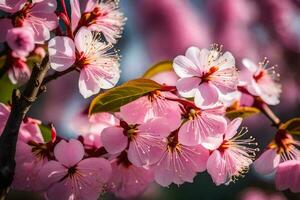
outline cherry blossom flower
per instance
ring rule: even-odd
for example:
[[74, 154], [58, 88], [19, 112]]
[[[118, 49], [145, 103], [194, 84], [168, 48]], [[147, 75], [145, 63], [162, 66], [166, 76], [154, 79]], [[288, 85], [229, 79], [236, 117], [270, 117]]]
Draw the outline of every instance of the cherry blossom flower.
[[8, 72], [8, 76], [10, 80], [13, 84], [22, 84], [29, 80], [31, 73], [30, 69], [29, 68], [25, 62], [27, 60], [23, 58], [16, 58], [14, 59], [13, 60], [12, 65], [9, 69]]
[[14, 180], [12, 184], [14, 189], [30, 191], [41, 191], [40, 185], [41, 181], [38, 179], [38, 174], [40, 170], [48, 161], [51, 157], [51, 149], [50, 145], [45, 143], [40, 130], [39, 126], [40, 122], [33, 119], [27, 118], [25, 122], [23, 122], [20, 129], [19, 136], [17, 144], [15, 160], [16, 160], [16, 166]]
[[101, 134], [104, 129], [119, 124], [119, 120], [113, 115], [109, 113], [104, 112], [102, 113], [96, 113], [90, 116], [88, 115], [87, 111], [84, 112], [77, 115], [76, 115], [75, 119], [71, 120], [73, 121], [71, 129], [75, 132], [78, 133], [79, 136], [83, 137], [83, 143], [85, 147], [89, 149], [98, 148], [102, 146], [101, 138]]
[[173, 67], [175, 71], [180, 78], [177, 83], [176, 86], [180, 95], [184, 97], [189, 98], [194, 97], [195, 102], [198, 107], [202, 106], [209, 106], [214, 104], [219, 101], [219, 93], [226, 94], [235, 91], [238, 83], [238, 75], [237, 71], [235, 67], [235, 62], [234, 58], [231, 53], [227, 52], [226, 51], [223, 55], [220, 50], [222, 48], [214, 44], [211, 50], [205, 49], [199, 49], [195, 47], [190, 47], [186, 52], [185, 56], [181, 55], [176, 57], [174, 60]]
[[181, 111], [178, 102], [174, 101], [179, 98], [170, 92], [166, 92], [157, 90], [152, 92], [147, 95], [140, 98], [121, 107], [121, 112], [126, 113], [126, 118], [128, 123], [135, 123], [140, 124], [157, 117], [163, 118], [173, 122], [169, 124], [172, 130], [176, 129], [181, 123]]
[[154, 175], [155, 181], [159, 184], [163, 186], [167, 186], [173, 183], [177, 184], [181, 184], [185, 182], [193, 182], [193, 178], [195, 177], [197, 172], [202, 172], [206, 169], [206, 165], [209, 154], [209, 151], [200, 145], [192, 146], [187, 146], [179, 143], [178, 138], [178, 132], [177, 130], [173, 132], [166, 138], [168, 140], [164, 144], [164, 151], [159, 160], [153, 167], [154, 171]]
[[275, 105], [279, 103], [279, 98], [281, 91], [281, 86], [278, 82], [279, 74], [275, 73], [274, 68], [274, 67], [267, 68], [269, 61], [265, 59], [265, 60], [257, 65], [248, 59], [243, 59], [243, 63], [247, 70], [243, 73], [241, 73], [241, 80], [244, 82], [245, 86], [250, 93], [255, 96], [259, 96], [264, 102], [271, 105]]
[[147, 169], [143, 167], [138, 167], [132, 164], [128, 159], [127, 155], [125, 151], [123, 151], [112, 163], [112, 175], [107, 185], [109, 191], [113, 192], [117, 197], [129, 199], [137, 196], [144, 192], [147, 187], [154, 181], [153, 171], [151, 169]]
[[68, 142], [63, 140], [56, 145], [54, 149], [54, 155], [57, 160], [52, 160], [43, 166], [39, 173], [40, 179], [44, 188], [47, 189], [46, 198], [50, 200], [58, 199], [65, 200], [73, 199], [84, 200], [96, 200], [101, 192], [105, 183], [108, 181], [111, 175], [111, 167], [110, 162], [102, 158], [89, 158], [83, 159], [84, 155], [84, 149], [82, 144], [77, 140], [72, 139]]
[[33, 51], [34, 47], [34, 40], [33, 35], [31, 29], [29, 29], [25, 27], [20, 27], [16, 28], [13, 28], [9, 30], [8, 30], [6, 38], [6, 40], [9, 46], [13, 51], [13, 55], [16, 57], [22, 58], [28, 56], [31, 51]]
[[300, 160], [300, 142], [296, 140], [289, 134], [287, 132], [283, 130], [279, 130], [276, 135], [274, 140], [269, 144], [267, 150], [262, 153], [258, 159], [254, 162], [254, 166], [256, 171], [261, 174], [269, 174], [275, 171], [280, 163], [285, 162], [289, 160]]
[[55, 37], [49, 41], [49, 58], [52, 68], [57, 71], [65, 71], [73, 65], [80, 71], [79, 84], [79, 89], [84, 98], [87, 98], [99, 92], [101, 88], [106, 89], [113, 88], [119, 79], [120, 75], [118, 56], [112, 53], [107, 52], [113, 46], [100, 42], [98, 37], [85, 27], [82, 27], [76, 34], [74, 41], [67, 37], [63, 37], [59, 36]]
[[223, 140], [223, 136], [226, 130], [227, 122], [224, 116], [225, 111], [223, 105], [217, 105], [210, 108], [205, 108], [201, 109], [196, 107], [186, 109], [184, 115], [185, 121], [179, 130], [178, 139], [181, 143], [188, 146], [192, 146], [200, 144], [209, 149], [214, 149], [218, 147]]
[[289, 161], [284, 162], [280, 164], [279, 164], [275, 177], [275, 181], [277, 189], [282, 190], [290, 189], [291, 191], [295, 193], [299, 193], [300, 191], [300, 161], [298, 160], [291, 160]]
[[224, 139], [219, 148], [213, 151], [209, 157], [207, 164], [207, 170], [216, 185], [227, 184], [231, 182], [236, 180], [237, 178], [242, 177], [244, 173], [248, 170], [249, 166], [253, 161], [255, 157], [255, 153], [258, 149], [252, 147], [257, 145], [257, 143], [254, 143], [254, 138], [250, 137], [249, 139], [241, 139], [248, 131], [243, 128], [239, 133], [237, 130], [243, 120], [241, 118], [237, 118], [228, 124], [227, 130], [224, 136]]
[[6, 11], [6, 12], [10, 13], [12, 17], [11, 21], [5, 18], [0, 20], [1, 32], [0, 37], [1, 35], [0, 41], [4, 41], [6, 34], [8, 29], [12, 27], [17, 27], [24, 26], [30, 28], [34, 33], [34, 41], [37, 43], [43, 43], [50, 38], [50, 32], [57, 27], [58, 23], [58, 19], [55, 13], [56, 7], [57, 9], [57, 4], [56, 0], [45, 0], [41, 1], [39, 0], [35, 0], [31, 2], [27, 1], [7, 0], [5, 2], [0, 4], [0, 10]]
[[119, 126], [108, 127], [104, 129], [101, 135], [101, 139], [104, 147], [109, 153], [114, 154], [120, 153], [128, 147], [128, 158], [130, 162], [137, 166], [150, 165], [154, 163], [158, 160], [160, 155], [163, 151], [161, 147], [163, 142], [163, 136], [167, 135], [170, 131], [168, 124], [160, 118], [152, 119], [142, 124], [128, 124], [127, 120], [129, 113], [121, 111], [121, 115], [122, 119]]
[[88, 0], [84, 3], [78, 1], [80, 0], [74, 0], [70, 2], [71, 6], [72, 18], [71, 22], [72, 24], [72, 29], [76, 32], [80, 27], [84, 26], [88, 27], [92, 31], [101, 32], [104, 36], [107, 42], [114, 44], [116, 43], [118, 38], [120, 38], [126, 18], [124, 16], [122, 12], [121, 13], [118, 6], [115, 1], [100, 1], [100, 2], [93, 0]]

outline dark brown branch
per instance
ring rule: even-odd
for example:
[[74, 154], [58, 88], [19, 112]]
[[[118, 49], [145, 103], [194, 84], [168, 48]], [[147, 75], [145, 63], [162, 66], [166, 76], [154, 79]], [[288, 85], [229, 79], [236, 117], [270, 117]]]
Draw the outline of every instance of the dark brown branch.
[[49, 68], [48, 60], [48, 56], [46, 56], [40, 65], [34, 66], [30, 79], [27, 84], [23, 92], [21, 92], [18, 89], [14, 90], [12, 97], [12, 105], [10, 114], [7, 122], [2, 134], [0, 138], [0, 194], [0, 200], [5, 199], [10, 186], [13, 180], [15, 166], [15, 162], [14, 158], [15, 156], [16, 146], [19, 130], [21, 123], [32, 104], [35, 100], [40, 91], [41, 86], [45, 76]]

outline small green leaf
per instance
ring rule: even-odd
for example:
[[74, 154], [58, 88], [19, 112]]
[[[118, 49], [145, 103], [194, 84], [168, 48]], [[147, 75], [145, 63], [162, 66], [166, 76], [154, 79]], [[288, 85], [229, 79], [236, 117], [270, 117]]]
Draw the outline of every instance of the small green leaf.
[[228, 111], [226, 113], [226, 117], [228, 117], [230, 119], [234, 119], [238, 117], [246, 118], [251, 116], [260, 112], [259, 109], [252, 107], [238, 107], [237, 109]]
[[170, 61], [163, 61], [159, 63], [158, 63], [155, 65], [151, 67], [144, 73], [143, 78], [147, 78], [149, 79], [156, 75], [157, 74], [162, 73], [160, 72], [171, 71], [173, 70], [172, 64], [174, 64]]
[[280, 129], [286, 130], [291, 134], [300, 135], [300, 117], [296, 118], [294, 118], [289, 120], [280, 126]]
[[46, 143], [52, 140], [52, 136], [51, 127], [43, 124], [40, 124], [39, 127], [41, 131], [43, 138], [45, 142]]
[[0, 102], [6, 103], [5, 104], [11, 100], [11, 98], [13, 90], [16, 86], [12, 84], [7, 75], [6, 75], [0, 79]]
[[140, 78], [142, 79], [137, 79], [129, 81], [119, 86], [109, 90], [101, 94], [94, 98], [91, 103], [89, 108], [89, 112], [90, 114], [100, 112], [111, 112], [119, 110], [120, 107], [139, 98], [140, 97], [145, 95], [150, 92], [160, 89], [162, 86], [154, 81], [147, 79], [146, 79]]

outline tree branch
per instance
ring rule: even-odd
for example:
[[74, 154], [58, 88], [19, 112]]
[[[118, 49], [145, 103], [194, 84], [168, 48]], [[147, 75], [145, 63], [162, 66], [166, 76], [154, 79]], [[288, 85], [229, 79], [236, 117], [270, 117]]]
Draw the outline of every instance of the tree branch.
[[16, 149], [16, 145], [20, 126], [26, 114], [30, 108], [33, 102], [35, 102], [37, 96], [40, 92], [40, 88], [42, 84], [44, 78], [49, 68], [48, 60], [48, 56], [46, 56], [40, 65], [35, 65], [32, 72], [30, 79], [27, 84], [23, 92], [21, 92], [18, 89], [14, 90], [12, 97], [12, 105], [10, 114], [7, 122], [0, 139], [0, 200], [5, 199], [8, 192], [11, 184], [13, 180], [15, 165], [15, 160], [14, 160]]

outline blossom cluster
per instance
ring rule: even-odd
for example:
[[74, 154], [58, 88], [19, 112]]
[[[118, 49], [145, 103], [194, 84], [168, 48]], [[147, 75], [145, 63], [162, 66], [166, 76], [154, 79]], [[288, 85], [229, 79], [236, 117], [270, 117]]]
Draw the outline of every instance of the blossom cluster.
[[[213, 43], [210, 49], [188, 48], [185, 53], [174, 58], [172, 62], [172, 73], [177, 77], [170, 82], [163, 76], [156, 76], [153, 80], [160, 83], [160, 89], [153, 90], [128, 103], [122, 104], [116, 112], [108, 112], [88, 113], [86, 110], [78, 115], [71, 124], [77, 136], [70, 139], [56, 133], [55, 127], [51, 127], [51, 141], [46, 141], [42, 133], [40, 121], [26, 116], [21, 125], [16, 150], [16, 168], [12, 188], [20, 190], [43, 192], [46, 199], [77, 199], [96, 200], [101, 193], [110, 192], [121, 198], [132, 198], [141, 194], [154, 182], [164, 187], [174, 184], [180, 185], [186, 182], [192, 182], [198, 173], [207, 172], [216, 185], [229, 184], [244, 176], [252, 163], [258, 173], [265, 174], [275, 173], [276, 185], [279, 190], [289, 189], [294, 192], [299, 192], [300, 182], [293, 173], [300, 174], [300, 143], [288, 131], [279, 129], [274, 139], [257, 160], [258, 145], [253, 137], [248, 135], [248, 128], [242, 126], [242, 117], [230, 118], [225, 112], [244, 106], [278, 105], [282, 86], [278, 82], [279, 75], [275, 71], [275, 67], [269, 67], [266, 59], [257, 65], [247, 59], [243, 60], [243, 69], [239, 72], [233, 55], [229, 52], [222, 52], [222, 46]], [[109, 89], [114, 87], [120, 78], [119, 57], [114, 47], [121, 34], [126, 19], [114, 1], [103, 1], [89, 0], [84, 3], [78, 0], [70, 0], [71, 11], [69, 15], [63, 2], [63, 12], [55, 12], [58, 4], [55, 0], [9, 0], [0, 3], [0, 9], [7, 14], [0, 21], [0, 38], [8, 47], [7, 62], [11, 65], [8, 75], [13, 83], [24, 83], [30, 76], [30, 70], [26, 64], [26, 59], [34, 54], [48, 57], [52, 69], [61, 74], [74, 70], [80, 72], [78, 86], [81, 94], [85, 99], [99, 93], [101, 89]], [[0, 135], [9, 117], [11, 106], [0, 103]], [[65, 30], [58, 26], [59, 19], [65, 26]], [[48, 56], [42, 51], [46, 47]]]

